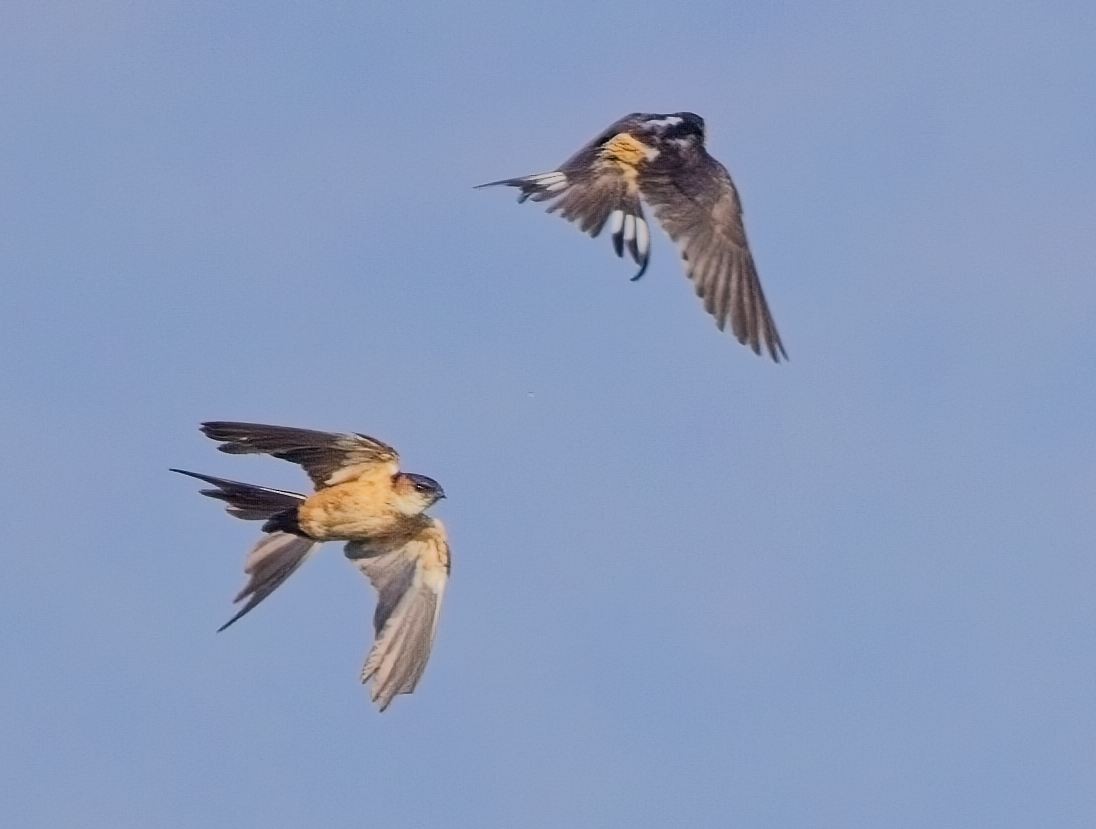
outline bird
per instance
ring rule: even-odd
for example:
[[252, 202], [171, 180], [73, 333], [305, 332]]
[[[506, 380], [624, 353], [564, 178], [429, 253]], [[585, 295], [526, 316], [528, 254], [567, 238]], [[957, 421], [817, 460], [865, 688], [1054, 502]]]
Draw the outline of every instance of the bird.
[[361, 673], [362, 684], [371, 682], [371, 699], [384, 712], [396, 695], [414, 692], [425, 668], [434, 641], [440, 608], [450, 572], [450, 553], [447, 534], [442, 522], [425, 512], [446, 494], [434, 478], [400, 471], [398, 453], [390, 446], [365, 434], [328, 432], [247, 422], [212, 421], [201, 424], [202, 433], [220, 443], [219, 450], [229, 454], [265, 454], [300, 465], [311, 479], [314, 491], [309, 495], [245, 483], [181, 469], [170, 470], [212, 485], [200, 493], [226, 503], [226, 512], [240, 519], [263, 521], [263, 535], [247, 555], [244, 570], [249, 579], [233, 601], [247, 603], [217, 631], [224, 631], [264, 600], [308, 559], [318, 544], [329, 541], [345, 541], [344, 555], [366, 576], [378, 593], [374, 617], [375, 638]]
[[693, 112], [667, 114], [633, 113], [618, 119], [555, 170], [476, 185], [476, 189], [504, 185], [520, 189], [518, 203], [548, 201], [547, 212], [557, 212], [594, 238], [608, 225], [617, 257], [627, 252], [640, 268], [631, 281], [639, 280], [647, 270], [650, 257], [650, 232], [641, 203], [647, 203], [668, 235], [678, 245], [688, 277], [721, 332], [729, 321], [734, 338], [760, 355], [763, 346], [775, 363], [788, 358], [765, 298], [747, 240], [739, 195], [727, 169], [706, 151], [704, 119]]

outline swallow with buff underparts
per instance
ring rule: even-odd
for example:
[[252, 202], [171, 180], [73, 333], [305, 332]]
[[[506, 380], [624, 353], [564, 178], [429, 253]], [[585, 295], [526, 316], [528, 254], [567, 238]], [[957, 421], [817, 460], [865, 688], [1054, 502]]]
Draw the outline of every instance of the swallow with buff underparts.
[[173, 470], [211, 485], [200, 493], [227, 503], [227, 512], [240, 519], [262, 521], [263, 536], [248, 554], [243, 568], [249, 580], [234, 600], [245, 604], [220, 630], [227, 628], [259, 604], [299, 568], [321, 542], [345, 542], [345, 556], [370, 580], [378, 595], [374, 618], [375, 638], [361, 674], [362, 683], [371, 683], [371, 697], [383, 712], [397, 695], [413, 692], [423, 674], [434, 640], [439, 613], [450, 570], [450, 553], [445, 527], [425, 512], [446, 494], [435, 479], [400, 471], [398, 453], [385, 443], [363, 434], [344, 434], [253, 423], [214, 421], [201, 424], [202, 433], [221, 444], [219, 450], [229, 454], [266, 454], [300, 465], [311, 479], [315, 491], [306, 495], [178, 469]]

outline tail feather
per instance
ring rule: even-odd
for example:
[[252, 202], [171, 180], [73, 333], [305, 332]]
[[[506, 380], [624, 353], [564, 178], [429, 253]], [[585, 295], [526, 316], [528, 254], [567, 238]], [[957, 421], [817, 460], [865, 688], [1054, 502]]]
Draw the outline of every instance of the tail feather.
[[263, 520], [264, 535], [249, 552], [245, 561], [244, 571], [249, 577], [247, 583], [234, 599], [234, 604], [247, 600], [245, 605], [217, 631], [223, 631], [245, 615], [268, 596], [302, 565], [318, 542], [304, 535], [297, 524], [297, 508], [306, 497], [297, 493], [253, 485], [179, 469], [173, 471], [211, 484], [215, 489], [201, 489], [201, 494], [227, 503], [226, 509], [231, 514], [244, 520]]
[[235, 603], [248, 599], [246, 603], [235, 615], [219, 628], [218, 632], [225, 630], [259, 604], [296, 571], [310, 555], [317, 542], [297, 535], [281, 532], [274, 532], [261, 538], [248, 554], [244, 569], [249, 578], [248, 582], [235, 598]]
[[[217, 489], [204, 489], [200, 491], [203, 495], [226, 502], [226, 509], [230, 514], [245, 520], [264, 520], [269, 521], [279, 514], [290, 512], [295, 513], [296, 508], [306, 497], [297, 493], [233, 481], [199, 473], [178, 469], [170, 469], [173, 471], [211, 484]], [[279, 525], [274, 529], [290, 529]]]
[[558, 170], [489, 182], [475, 186], [473, 190], [496, 186], [509, 186], [519, 188], [521, 192], [518, 198], [518, 203], [523, 203], [530, 198], [534, 201], [542, 201], [553, 198], [570, 186], [570, 182], [566, 174]]

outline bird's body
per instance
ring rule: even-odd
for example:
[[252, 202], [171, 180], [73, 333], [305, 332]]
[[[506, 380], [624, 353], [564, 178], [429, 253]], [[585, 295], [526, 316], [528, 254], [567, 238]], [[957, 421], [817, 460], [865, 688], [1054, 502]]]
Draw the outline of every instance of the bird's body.
[[617, 120], [554, 171], [481, 184], [519, 187], [519, 200], [551, 201], [547, 210], [577, 224], [581, 230], [595, 238], [608, 226], [617, 256], [623, 256], [626, 249], [639, 267], [636, 280], [647, 270], [650, 253], [650, 233], [641, 204], [646, 201], [663, 227], [678, 245], [696, 292], [722, 331], [729, 320], [734, 337], [759, 354], [763, 345], [775, 362], [787, 357], [764, 296], [746, 237], [738, 193], [726, 169], [706, 151], [704, 119], [690, 112], [667, 114], [634, 113]]
[[310, 537], [320, 541], [351, 541], [398, 533], [408, 524], [415, 524], [393, 503], [398, 495], [393, 487], [391, 477], [386, 475], [365, 475], [356, 479], [322, 489], [307, 497], [297, 509], [297, 521], [300, 529]]
[[345, 554], [370, 580], [380, 595], [374, 617], [376, 638], [362, 674], [362, 682], [373, 680], [373, 698], [384, 710], [396, 694], [414, 691], [428, 659], [450, 567], [449, 548], [444, 525], [424, 512], [445, 493], [433, 478], [398, 471], [398, 456], [392, 448], [370, 437], [247, 423], [213, 422], [203, 424], [204, 434], [223, 443], [219, 448], [230, 454], [264, 453], [300, 464], [312, 478], [317, 490], [308, 496], [180, 470], [174, 470], [214, 485], [201, 493], [226, 502], [229, 513], [248, 520], [263, 520], [264, 535], [248, 555], [244, 568], [250, 579], [235, 600], [248, 602], [221, 630], [250, 611], [283, 582], [308, 558], [316, 544], [328, 541], [347, 541]]

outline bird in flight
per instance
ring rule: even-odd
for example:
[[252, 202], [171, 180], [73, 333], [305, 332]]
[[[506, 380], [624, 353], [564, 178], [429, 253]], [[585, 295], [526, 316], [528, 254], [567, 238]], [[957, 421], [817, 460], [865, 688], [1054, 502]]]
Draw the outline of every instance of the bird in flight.
[[645, 201], [681, 252], [689, 279], [721, 331], [729, 320], [734, 337], [760, 355], [763, 346], [775, 362], [788, 358], [767, 304], [747, 241], [738, 193], [725, 167], [706, 152], [704, 119], [692, 112], [668, 114], [634, 113], [619, 119], [555, 170], [482, 184], [477, 187], [507, 185], [521, 189], [518, 201], [551, 201], [547, 209], [578, 225], [582, 231], [596, 238], [608, 224], [616, 254], [622, 258], [626, 249], [639, 268], [633, 282], [643, 275], [649, 263], [650, 234], [641, 203]]
[[241, 519], [263, 521], [261, 538], [247, 556], [244, 568], [249, 580], [233, 601], [247, 603], [218, 630], [224, 630], [254, 608], [296, 571], [318, 544], [327, 541], [345, 541], [345, 555], [370, 581], [379, 594], [374, 616], [375, 639], [360, 676], [363, 683], [372, 681], [371, 697], [383, 712], [397, 694], [412, 693], [420, 679], [430, 654], [441, 604], [451, 565], [446, 532], [441, 522], [424, 512], [446, 494], [433, 478], [399, 471], [397, 451], [384, 443], [362, 434], [343, 434], [252, 423], [215, 421], [202, 424], [202, 433], [220, 443], [219, 450], [231, 454], [266, 454], [300, 465], [312, 480], [314, 493], [307, 495], [238, 482], [180, 469], [171, 470], [213, 485], [200, 493], [227, 503], [226, 511]]

